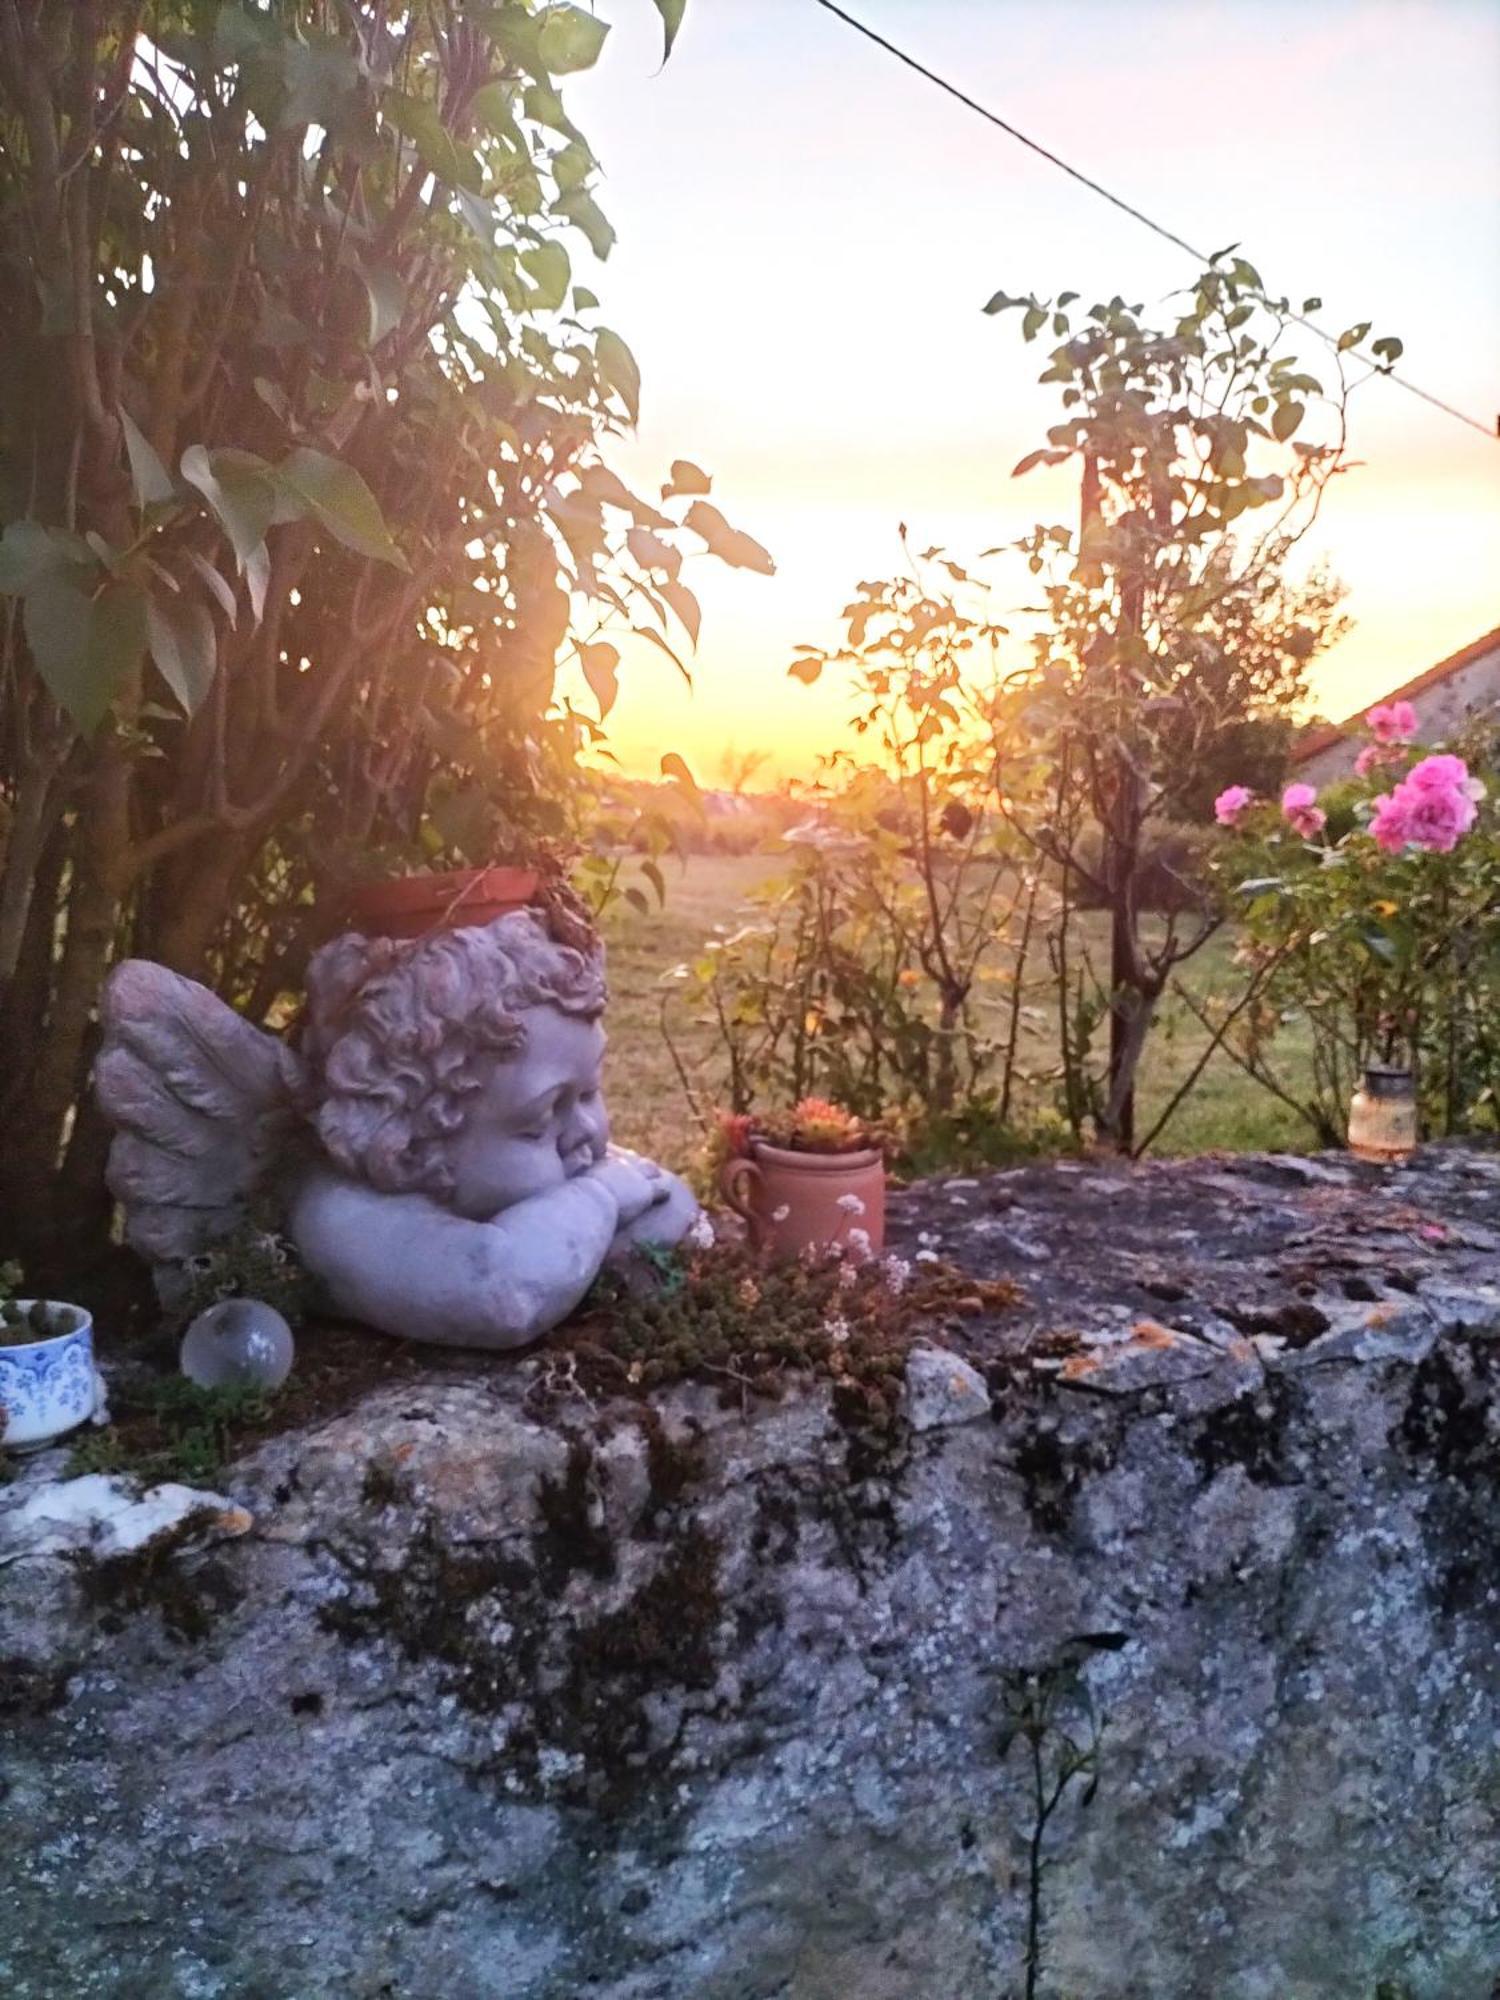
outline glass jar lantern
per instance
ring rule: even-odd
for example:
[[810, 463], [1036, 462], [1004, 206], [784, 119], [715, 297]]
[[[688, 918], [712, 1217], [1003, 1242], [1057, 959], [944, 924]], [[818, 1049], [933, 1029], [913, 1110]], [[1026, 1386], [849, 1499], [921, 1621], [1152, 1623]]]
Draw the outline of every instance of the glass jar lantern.
[[1348, 1122], [1348, 1148], [1356, 1158], [1379, 1164], [1397, 1164], [1409, 1158], [1417, 1145], [1417, 1111], [1414, 1076], [1410, 1069], [1371, 1065], [1365, 1069], [1363, 1084], [1352, 1096]]

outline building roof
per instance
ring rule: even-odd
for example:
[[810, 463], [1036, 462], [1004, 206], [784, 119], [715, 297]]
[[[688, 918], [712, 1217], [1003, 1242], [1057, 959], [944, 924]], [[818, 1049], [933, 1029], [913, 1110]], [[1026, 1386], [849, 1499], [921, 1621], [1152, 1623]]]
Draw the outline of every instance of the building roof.
[[[1500, 647], [1500, 625], [1480, 638], [1380, 697], [1384, 703], [1413, 699]], [[1290, 761], [1296, 766], [1319, 754], [1345, 738], [1360, 725], [1371, 703], [1342, 722], [1323, 724], [1302, 736], [1293, 747]]]

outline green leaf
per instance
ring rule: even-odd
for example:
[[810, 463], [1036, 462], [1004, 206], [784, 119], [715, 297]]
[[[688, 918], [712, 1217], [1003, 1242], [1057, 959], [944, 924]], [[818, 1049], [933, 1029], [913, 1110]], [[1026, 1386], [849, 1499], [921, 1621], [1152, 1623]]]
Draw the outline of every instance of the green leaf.
[[528, 302], [532, 308], [543, 311], [556, 310], [564, 304], [571, 279], [571, 267], [567, 252], [559, 242], [548, 241], [522, 252], [519, 260], [522, 267], [531, 278], [536, 288]]
[[387, 266], [361, 266], [358, 271], [367, 292], [369, 307], [368, 343], [372, 348], [400, 325], [407, 303], [406, 287], [398, 272]]
[[27, 641], [36, 669], [53, 695], [85, 735], [93, 734], [141, 657], [145, 641], [145, 622], [141, 596], [129, 586], [112, 584], [91, 597], [82, 572], [76, 578], [61, 570], [49, 570], [36, 580], [24, 599], [23, 621]]
[[662, 499], [668, 499], [682, 496], [705, 495], [711, 491], [712, 479], [692, 462], [680, 458], [671, 463], [668, 483], [662, 487]]
[[1271, 420], [1272, 433], [1276, 440], [1284, 442], [1293, 435], [1301, 423], [1305, 414], [1305, 405], [1294, 400], [1279, 404]]
[[227, 533], [242, 571], [255, 552], [263, 549], [265, 536], [276, 510], [276, 495], [268, 465], [251, 454], [224, 449], [212, 451], [197, 443], [186, 448], [179, 463], [182, 477], [201, 494]]
[[360, 79], [354, 56], [341, 40], [326, 35], [307, 41], [288, 36], [283, 43], [282, 72], [287, 94], [279, 122], [284, 130], [315, 124], [337, 132], [355, 101]]
[[454, 189], [461, 218], [485, 247], [493, 247], [496, 228], [500, 219], [499, 212], [494, 205], [462, 187]]
[[390, 537], [378, 503], [360, 474], [345, 462], [310, 448], [299, 448], [282, 461], [275, 474], [279, 485], [302, 502], [335, 538], [357, 553], [405, 570], [408, 563]]
[[696, 796], [699, 788], [690, 770], [681, 756], [674, 752], [669, 752], [661, 758], [660, 768], [663, 776], [674, 780]]
[[1064, 461], [1071, 455], [1068, 451], [1060, 449], [1052, 450], [1042, 448], [1031, 452], [1022, 458], [1013, 469], [1011, 477], [1022, 476], [1040, 464], [1055, 464]]
[[556, 211], [581, 232], [587, 239], [596, 256], [602, 261], [608, 258], [616, 240], [616, 232], [589, 192], [580, 186], [561, 193], [555, 205]]
[[685, 14], [686, 0], [653, 0], [662, 19], [664, 34], [663, 61], [670, 57]]
[[711, 553], [732, 567], [745, 568], [767, 576], [775, 574], [775, 563], [766, 549], [747, 534], [732, 528], [720, 511], [706, 500], [696, 500], [686, 514], [686, 525], [703, 538]]
[[192, 716], [210, 691], [216, 667], [216, 643], [211, 615], [202, 601], [149, 598], [146, 604], [146, 633], [151, 656], [166, 683], [187, 715]]
[[124, 437], [137, 504], [141, 508], [169, 501], [175, 496], [173, 483], [157, 453], [124, 408], [120, 406], [118, 413]]
[[617, 648], [605, 641], [580, 646], [579, 651], [584, 677], [598, 704], [600, 722], [604, 721], [615, 703], [618, 691], [617, 670], [620, 656]]
[[701, 610], [696, 596], [687, 586], [676, 580], [668, 580], [656, 584], [657, 592], [673, 611], [687, 633], [692, 646], [696, 649], [701, 627]]
[[569, 117], [557, 92], [547, 83], [539, 81], [528, 86], [523, 95], [524, 110], [529, 119], [580, 143], [586, 143], [577, 127]]
[[237, 622], [238, 608], [233, 589], [221, 573], [196, 552], [189, 551], [187, 559], [200, 576], [224, 612], [232, 628]]
[[1024, 298], [1010, 295], [1001, 289], [994, 293], [982, 309], [985, 314], [993, 316], [1003, 311], [1028, 304]]
[[1339, 336], [1336, 345], [1337, 351], [1342, 352], [1358, 347], [1368, 334], [1371, 326], [1371, 322], [1364, 322], [1351, 327]]
[[1045, 323], [1047, 318], [1046, 310], [1038, 306], [1033, 306], [1027, 310], [1023, 317], [1022, 328], [1023, 338], [1030, 343]]
[[484, 86], [475, 94], [470, 106], [470, 116], [479, 129], [492, 138], [500, 140], [519, 155], [529, 156], [529, 150], [514, 112], [515, 84], [497, 80]]
[[637, 624], [631, 626], [632, 633], [653, 645], [667, 657], [677, 669], [688, 687], [692, 687], [692, 676], [686, 665], [671, 645], [658, 633], [648, 626]]
[[471, 152], [460, 149], [431, 102], [393, 92], [385, 99], [385, 114], [400, 132], [412, 141], [421, 160], [438, 179], [453, 188], [478, 189], [481, 174]]
[[579, 7], [564, 5], [549, 8], [542, 20], [538, 42], [538, 52], [545, 69], [553, 75], [567, 74], [591, 68], [597, 61], [609, 32], [609, 25]]
[[551, 158], [551, 170], [559, 190], [565, 193], [583, 187], [596, 164], [586, 145], [576, 141], [571, 141]]
[[600, 373], [605, 384], [617, 394], [625, 406], [633, 423], [639, 420], [640, 379], [638, 366], [630, 349], [621, 337], [607, 328], [599, 328], [595, 338], [595, 350]]
[[1372, 343], [1372, 352], [1383, 359], [1388, 366], [1393, 365], [1404, 351], [1404, 343], [1400, 338], [1393, 336], [1385, 336]]
[[575, 285], [573, 293], [574, 311], [580, 313], [598, 308], [600, 302], [598, 296], [589, 288]]
[[647, 528], [637, 525], [627, 531], [626, 544], [631, 554], [643, 569], [662, 571], [674, 579], [680, 571], [682, 556], [678, 549]]
[[76, 566], [91, 568], [93, 561], [86, 542], [62, 529], [49, 529], [32, 520], [22, 519], [9, 523], [0, 537], [0, 594], [22, 594], [28, 591], [47, 573], [63, 573]]

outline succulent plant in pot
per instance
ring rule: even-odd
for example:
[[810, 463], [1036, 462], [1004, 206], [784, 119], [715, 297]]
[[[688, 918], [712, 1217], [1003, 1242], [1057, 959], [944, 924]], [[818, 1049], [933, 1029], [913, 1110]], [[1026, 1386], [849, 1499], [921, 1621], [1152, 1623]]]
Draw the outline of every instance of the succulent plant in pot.
[[75, 1304], [19, 1296], [22, 1280], [18, 1265], [0, 1265], [0, 1444], [12, 1448], [42, 1445], [91, 1419], [98, 1403], [90, 1313]]
[[881, 1133], [851, 1113], [823, 1099], [805, 1098], [789, 1109], [766, 1114], [724, 1115], [719, 1122], [724, 1158], [719, 1184], [730, 1205], [745, 1218], [757, 1246], [792, 1255], [838, 1248], [869, 1255], [881, 1250], [884, 1241], [885, 1171]]

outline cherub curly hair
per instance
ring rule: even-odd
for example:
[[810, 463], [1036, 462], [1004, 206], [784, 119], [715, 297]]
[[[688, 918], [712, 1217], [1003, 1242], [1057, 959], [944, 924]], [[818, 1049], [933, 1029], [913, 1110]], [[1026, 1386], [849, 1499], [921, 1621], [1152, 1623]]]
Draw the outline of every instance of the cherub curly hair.
[[606, 1004], [603, 950], [596, 939], [573, 928], [561, 943], [537, 912], [508, 913], [486, 926], [454, 930], [415, 943], [347, 934], [315, 953], [307, 974], [308, 1002], [301, 1043], [309, 1077], [314, 1127], [335, 1164], [384, 1192], [420, 1192], [444, 1201], [454, 1192], [449, 1143], [464, 1125], [469, 1100], [484, 1086], [493, 1058], [515, 1056], [525, 1045], [522, 1010], [545, 1003], [584, 1021], [598, 1019]]

